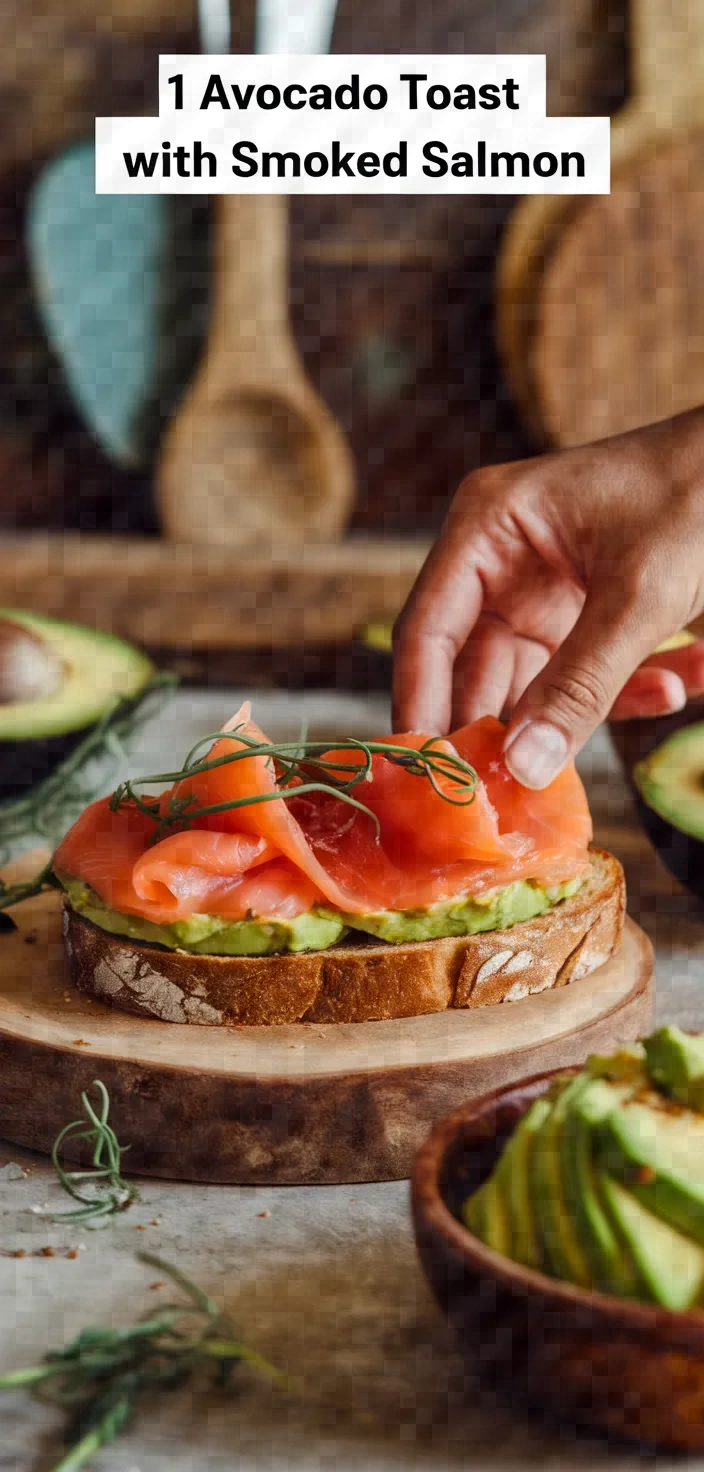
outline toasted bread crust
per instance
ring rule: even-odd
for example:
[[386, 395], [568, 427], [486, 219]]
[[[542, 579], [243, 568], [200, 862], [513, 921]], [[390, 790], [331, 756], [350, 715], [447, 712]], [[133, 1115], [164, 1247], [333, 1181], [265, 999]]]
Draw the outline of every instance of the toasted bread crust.
[[625, 883], [620, 863], [604, 850], [592, 849], [592, 874], [577, 894], [541, 916], [504, 930], [394, 945], [375, 940], [340, 944], [326, 951], [259, 957], [214, 957], [169, 951], [107, 933], [73, 911], [64, 899], [64, 938], [71, 978], [81, 990], [122, 1009], [153, 1019], [209, 1025], [278, 1025], [299, 1022], [361, 1022], [420, 1015], [453, 1007], [472, 1008], [508, 1001], [579, 979], [606, 961], [619, 945], [625, 912]]

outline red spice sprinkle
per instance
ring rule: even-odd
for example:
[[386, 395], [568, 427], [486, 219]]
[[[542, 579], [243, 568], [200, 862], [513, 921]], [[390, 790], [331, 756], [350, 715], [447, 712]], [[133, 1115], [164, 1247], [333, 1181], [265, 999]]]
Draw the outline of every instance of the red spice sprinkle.
[[157, 1290], [163, 1288], [165, 1284], [164, 1280], [159, 1280], [149, 1285], [151, 1290]]
[[76, 1248], [72, 1248], [66, 1253], [66, 1257], [70, 1260], [76, 1260], [79, 1256], [79, 1250]]
[[135, 1228], [135, 1230], [143, 1231], [146, 1230], [145, 1226], [141, 1224], [137, 1224]]
[[52, 1258], [56, 1255], [54, 1247], [48, 1246], [43, 1248], [39, 1250], [39, 1255], [43, 1257]]
[[270, 1218], [272, 1213], [268, 1210], [265, 1210], [257, 1214], [261, 1218]]
[[651, 1167], [647, 1166], [643, 1166], [636, 1172], [636, 1180], [638, 1184], [645, 1185], [651, 1184], [657, 1179], [656, 1171]]
[[11, 1256], [15, 1258], [23, 1258], [27, 1255], [25, 1250], [20, 1248], [12, 1252]]

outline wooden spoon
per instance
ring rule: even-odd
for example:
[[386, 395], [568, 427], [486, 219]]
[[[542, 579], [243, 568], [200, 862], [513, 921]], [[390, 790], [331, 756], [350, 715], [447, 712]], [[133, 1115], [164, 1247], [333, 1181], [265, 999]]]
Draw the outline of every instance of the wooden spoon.
[[[293, 339], [288, 312], [288, 203], [284, 197], [243, 195], [216, 200], [215, 276], [211, 325], [204, 361], [164, 442], [157, 480], [158, 503], [165, 532], [176, 540], [273, 551], [295, 544], [336, 541], [345, 529], [354, 498], [354, 466], [340, 428], [308, 380]], [[257, 0], [256, 48], [259, 53], [322, 53], [329, 48], [336, 0], [308, 0], [303, 8], [293, 0]], [[199, 0], [201, 37], [204, 51], [227, 50], [230, 32], [229, 0]]]
[[217, 199], [215, 276], [212, 320], [204, 361], [164, 441], [158, 477], [158, 498], [163, 527], [170, 537], [184, 541], [266, 549], [293, 543], [334, 540], [344, 531], [355, 493], [351, 456], [337, 424], [307, 379], [293, 340], [288, 317], [288, 200], [279, 196], [230, 196]]
[[617, 433], [704, 402], [704, 215], [704, 7], [699, 0], [631, 0], [634, 97], [620, 115], [612, 131], [612, 194], [586, 200], [537, 196], [519, 205], [505, 238], [498, 274], [498, 332], [506, 370], [530, 424], [542, 436], [566, 446]]

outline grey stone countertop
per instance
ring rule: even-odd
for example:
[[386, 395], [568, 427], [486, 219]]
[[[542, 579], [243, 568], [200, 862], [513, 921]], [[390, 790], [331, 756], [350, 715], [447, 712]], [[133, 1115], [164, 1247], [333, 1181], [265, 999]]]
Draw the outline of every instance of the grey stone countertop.
[[[235, 1394], [182, 1390], [145, 1405], [129, 1432], [95, 1459], [96, 1472], [226, 1472], [362, 1472], [443, 1472], [456, 1468], [589, 1472], [611, 1466], [626, 1472], [651, 1464], [662, 1470], [681, 1466], [681, 1460], [616, 1449], [542, 1424], [480, 1397], [420, 1273], [412, 1241], [406, 1183], [320, 1188], [240, 1188], [143, 1181], [141, 1202], [102, 1232], [48, 1224], [32, 1209], [48, 1203], [57, 1211], [67, 1203], [46, 1160], [0, 1143], [0, 1372], [36, 1361], [89, 1324], [127, 1321], [159, 1301], [158, 1274], [136, 1261], [135, 1250], [146, 1247], [177, 1263], [228, 1308], [248, 1341], [298, 1378], [295, 1393], [274, 1391], [248, 1374]], [[620, 856], [628, 872], [630, 913], [646, 928], [656, 945], [659, 1015], [686, 1025], [704, 1025], [704, 913], [671, 882], [635, 825], [625, 787], [603, 732], [581, 760], [600, 840]], [[302, 713], [312, 734], [362, 734], [389, 728], [383, 701], [331, 695], [290, 696], [267, 692], [256, 699], [256, 716], [271, 737], [298, 732]], [[21, 1394], [0, 1395], [0, 1472], [48, 1472], [62, 1452], [57, 1415]], [[182, 756], [197, 736], [220, 725], [236, 704], [232, 692], [179, 695], [166, 721], [144, 736], [132, 770], [161, 770]], [[22, 1177], [1, 1168], [13, 1162], [24, 1168]], [[35, 1256], [49, 1246], [55, 1256]], [[704, 1459], [688, 1463], [702, 1472]]]

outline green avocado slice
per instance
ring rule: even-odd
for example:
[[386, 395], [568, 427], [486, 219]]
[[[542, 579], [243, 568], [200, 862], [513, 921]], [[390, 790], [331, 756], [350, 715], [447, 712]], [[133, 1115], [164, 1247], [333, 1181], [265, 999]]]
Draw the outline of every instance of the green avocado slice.
[[583, 1077], [579, 1075], [562, 1087], [534, 1140], [531, 1157], [532, 1164], [531, 1195], [543, 1267], [553, 1275], [585, 1288], [592, 1288], [594, 1279], [589, 1260], [583, 1248], [566, 1198], [563, 1174], [563, 1134], [574, 1101], [584, 1086]]
[[624, 1099], [633, 1087], [629, 1084], [616, 1085], [600, 1077], [591, 1077], [582, 1075], [583, 1087], [573, 1092], [562, 1135], [562, 1165], [565, 1199], [574, 1220], [579, 1239], [590, 1263], [596, 1286], [602, 1291], [626, 1297], [638, 1297], [640, 1286], [638, 1277], [604, 1207], [599, 1187], [599, 1173], [595, 1170], [593, 1156], [593, 1132]]
[[695, 1110], [704, 1110], [704, 1037], [688, 1035], [675, 1026], [668, 1026], [655, 1031], [644, 1043], [649, 1073], [655, 1085], [683, 1104]]
[[687, 1310], [699, 1301], [704, 1287], [704, 1251], [701, 1246], [654, 1215], [619, 1182], [605, 1172], [600, 1172], [599, 1177], [602, 1194], [608, 1210], [639, 1270], [649, 1294], [656, 1303], [675, 1311]]
[[539, 1269], [542, 1261], [531, 1194], [531, 1177], [532, 1157], [535, 1141], [551, 1112], [552, 1104], [547, 1098], [542, 1097], [536, 1100], [521, 1120], [507, 1143], [496, 1171], [496, 1178], [505, 1200], [510, 1220], [513, 1260], [527, 1267]]
[[697, 722], [673, 734], [634, 768], [634, 780], [645, 803], [675, 828], [697, 839], [704, 840], [704, 722]]
[[628, 1102], [612, 1112], [596, 1132], [596, 1152], [600, 1166], [625, 1185], [644, 1207], [675, 1228], [704, 1244], [704, 1117], [681, 1107], [670, 1106], [654, 1090], [651, 1095]]
[[463, 1218], [469, 1229], [492, 1250], [510, 1258], [512, 1254], [511, 1232], [509, 1214], [501, 1192], [493, 1175], [468, 1199], [463, 1208]]

